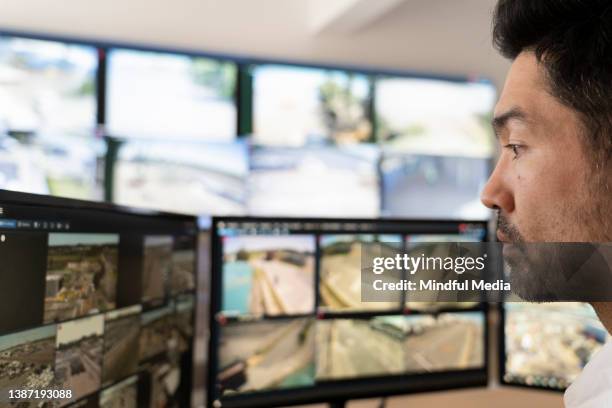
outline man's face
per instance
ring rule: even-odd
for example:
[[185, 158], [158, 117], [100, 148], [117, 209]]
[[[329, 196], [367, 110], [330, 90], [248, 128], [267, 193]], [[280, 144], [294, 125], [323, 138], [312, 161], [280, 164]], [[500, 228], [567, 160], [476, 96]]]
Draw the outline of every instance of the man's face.
[[606, 232], [601, 229], [601, 205], [608, 206], [609, 200], [603, 200], [596, 194], [588, 151], [578, 113], [562, 104], [549, 92], [544, 69], [531, 52], [523, 52], [515, 59], [509, 72], [501, 96], [495, 109], [493, 125], [502, 148], [498, 163], [480, 198], [487, 207], [499, 210], [500, 222], [498, 229], [498, 239], [508, 242], [588, 242], [606, 240]]
[[590, 153], [578, 114], [558, 101], [549, 91], [544, 69], [531, 52], [522, 52], [513, 63], [494, 113], [493, 125], [502, 148], [498, 163], [482, 194], [483, 204], [499, 211], [498, 238], [504, 243], [504, 258], [511, 271], [510, 278], [514, 292], [526, 300], [537, 301], [569, 298], [590, 281], [575, 273], [595, 252], [590, 245], [566, 246], [534, 243], [569, 242], [608, 242], [610, 233], [605, 226], [609, 215], [610, 201], [598, 183], [601, 179], [593, 170], [594, 155]]

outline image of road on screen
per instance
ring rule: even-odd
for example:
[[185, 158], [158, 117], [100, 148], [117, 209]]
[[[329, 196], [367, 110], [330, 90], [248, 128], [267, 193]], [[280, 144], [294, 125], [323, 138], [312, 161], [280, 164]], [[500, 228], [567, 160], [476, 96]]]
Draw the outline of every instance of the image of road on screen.
[[223, 395], [239, 392], [245, 392], [287, 388], [314, 385], [314, 360], [315, 320], [311, 318], [299, 318], [264, 321], [238, 322], [229, 323], [221, 328], [219, 355], [219, 370], [217, 376], [217, 383]]
[[310, 235], [270, 236], [256, 235], [258, 236], [247, 236], [225, 237], [223, 243], [223, 302], [222, 311], [227, 314], [254, 315], [292, 315], [313, 313], [315, 304], [314, 286], [315, 272], [315, 237]]

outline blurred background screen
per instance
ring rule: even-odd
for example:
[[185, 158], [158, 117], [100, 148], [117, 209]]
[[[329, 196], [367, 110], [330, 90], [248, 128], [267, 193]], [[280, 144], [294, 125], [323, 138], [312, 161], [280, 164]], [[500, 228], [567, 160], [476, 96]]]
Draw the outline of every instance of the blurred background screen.
[[108, 118], [107, 127], [110, 134], [123, 137], [132, 136], [155, 136], [170, 139], [174, 137], [231, 141], [237, 134], [237, 117], [235, 101], [235, 92], [237, 71], [234, 63], [207, 58], [176, 54], [122, 49], [111, 49], [108, 58], [107, 112]]
[[176, 141], [132, 139], [122, 142], [114, 171], [114, 195], [116, 202], [125, 205], [191, 214], [244, 214], [246, 210], [246, 187], [248, 170], [247, 145], [242, 141], [222, 142]]
[[593, 354], [599, 350], [610, 337], [589, 303], [561, 303], [537, 304], [521, 302], [504, 304], [505, 317], [502, 370], [502, 382], [548, 389], [565, 390], [580, 373]]
[[30, 39], [0, 35], [0, 188], [80, 198], [101, 199], [101, 191], [97, 181], [97, 158], [103, 154], [103, 147], [93, 141], [97, 108], [96, 77], [98, 65], [98, 53], [95, 47], [52, 41]]
[[490, 123], [496, 92], [489, 83], [461, 83], [439, 80], [396, 78], [384, 78], [376, 82], [376, 110], [377, 138], [382, 145], [384, 153], [381, 168], [383, 192], [382, 214], [390, 216], [401, 217], [484, 219], [489, 218], [489, 213], [480, 202], [479, 195], [490, 173], [494, 151], [494, 143]]
[[253, 85], [254, 143], [265, 145], [300, 146], [310, 143], [319, 143], [340, 144], [372, 141], [372, 127], [370, 109], [370, 91], [369, 80], [367, 76], [344, 71], [327, 69], [277, 65], [257, 65], [252, 69]]
[[248, 183], [248, 213], [253, 215], [284, 216], [378, 217], [380, 197], [377, 168], [379, 153], [375, 146], [360, 145], [335, 147], [328, 146], [288, 147], [268, 147], [258, 146], [251, 149]]
[[451, 80], [409, 76], [391, 76], [369, 71], [260, 62], [253, 63], [197, 54], [107, 46], [97, 46], [3, 35], [0, 39], [0, 188], [80, 198], [103, 199], [123, 204], [191, 214], [413, 218], [486, 220], [490, 213], [479, 203], [479, 194], [489, 174], [495, 152], [489, 122], [496, 92], [491, 82], [480, 80]]

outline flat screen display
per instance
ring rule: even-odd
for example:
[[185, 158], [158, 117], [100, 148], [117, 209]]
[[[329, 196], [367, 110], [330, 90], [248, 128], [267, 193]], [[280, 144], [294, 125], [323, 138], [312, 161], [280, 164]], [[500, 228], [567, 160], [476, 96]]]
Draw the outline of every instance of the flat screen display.
[[369, 80], [367, 76], [343, 71], [327, 69], [267, 64], [252, 67], [253, 87], [253, 107], [254, 143], [265, 145], [300, 146], [311, 143], [349, 144], [371, 141], [372, 133]]
[[419, 305], [408, 302], [400, 291], [395, 301], [361, 302], [361, 246], [368, 243], [380, 243], [382, 250], [397, 251], [410, 243], [438, 236], [442, 241], [452, 239], [474, 241], [486, 240], [486, 223], [388, 221], [359, 219], [277, 218], [254, 218], [226, 217], [213, 219], [211, 361], [209, 375], [209, 404], [233, 407], [276, 406], [332, 400], [336, 398], [411, 392], [473, 384], [486, 384], [486, 306], [478, 303], [466, 304]]
[[359, 145], [338, 147], [320, 146], [312, 146], [299, 148], [289, 147], [273, 147], [255, 146], [250, 151], [250, 169], [248, 179], [248, 214], [263, 216], [377, 217], [379, 213], [380, 205], [379, 177], [377, 168], [379, 152], [374, 146]]
[[522, 302], [509, 302], [504, 304], [504, 330], [502, 356], [502, 382], [510, 384], [557, 390], [565, 390], [579, 374], [590, 359], [604, 344], [609, 336], [590, 305], [585, 303], [568, 303], [558, 302], [546, 304], [537, 304]]
[[98, 60], [97, 51], [95, 47], [59, 42], [0, 35], [0, 107], [0, 129], [18, 132], [37, 133], [54, 132], [76, 137], [90, 136], [96, 124], [96, 76]]
[[174, 142], [149, 140], [145, 141], [130, 140], [122, 144], [114, 174], [114, 201], [120, 204], [196, 215], [203, 214], [217, 214], [240, 215], [245, 213], [247, 201], [248, 150], [245, 143], [237, 141], [233, 142]]
[[495, 89], [489, 82], [456, 82], [417, 78], [383, 77], [376, 81], [377, 140], [383, 147], [383, 157], [381, 165], [383, 196], [382, 212], [385, 216], [432, 219], [487, 219], [490, 214], [480, 202], [479, 195], [491, 171], [490, 162], [494, 155], [494, 139], [490, 125], [496, 94]]
[[[193, 217], [174, 215], [140, 215], [105, 205], [0, 191], [0, 256], [3, 260], [0, 276], [0, 296], [4, 300], [0, 312], [0, 390], [35, 389], [70, 391], [52, 398], [53, 406], [158, 407], [161, 400], [168, 407], [188, 406], [191, 395], [191, 385], [194, 325], [196, 262], [196, 221]], [[2, 395], [5, 402], [10, 396]]]
[[156, 137], [170, 139], [189, 139], [231, 141], [237, 134], [237, 114], [234, 96], [236, 84], [237, 70], [235, 63], [208, 58], [188, 55], [115, 48], [108, 53], [107, 106], [107, 127], [111, 135], [118, 137]]
[[0, 35], [0, 188], [33, 193], [49, 194], [80, 199], [101, 199], [100, 187], [96, 182], [96, 160], [101, 153], [100, 147], [93, 139], [96, 125], [97, 95], [96, 82], [98, 66], [98, 51], [95, 47], [69, 43]]

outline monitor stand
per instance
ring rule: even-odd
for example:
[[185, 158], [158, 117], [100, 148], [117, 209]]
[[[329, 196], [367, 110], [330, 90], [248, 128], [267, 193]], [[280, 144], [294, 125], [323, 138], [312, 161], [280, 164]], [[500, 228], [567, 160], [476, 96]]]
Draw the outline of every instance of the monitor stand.
[[[346, 408], [348, 400], [335, 400], [329, 402], [329, 408]], [[382, 398], [378, 406], [380, 408], [385, 408], [386, 406], [386, 398]]]

